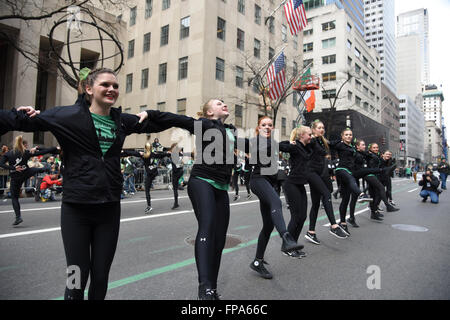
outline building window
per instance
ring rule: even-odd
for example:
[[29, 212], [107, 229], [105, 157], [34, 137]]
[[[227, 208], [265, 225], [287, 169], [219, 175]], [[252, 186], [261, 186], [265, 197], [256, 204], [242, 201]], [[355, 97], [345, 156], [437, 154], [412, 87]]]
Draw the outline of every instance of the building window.
[[303, 45], [303, 52], [306, 53], [304, 52], [309, 52], [313, 51], [313, 43], [311, 42], [312, 43], [307, 43]]
[[335, 21], [332, 21], [324, 23], [322, 25], [322, 31], [327, 31], [332, 30], [336, 28]]
[[220, 40], [225, 40], [226, 23], [227, 22], [219, 17], [218, 16], [217, 25], [217, 38], [222, 39]]
[[165, 10], [170, 8], [170, 0], [162, 0], [162, 10]]
[[255, 38], [254, 41], [254, 57], [259, 58], [260, 58], [261, 46], [261, 44], [259, 40]]
[[130, 26], [132, 26], [136, 24], [137, 7], [136, 6], [130, 9]]
[[178, 99], [177, 102], [177, 114], [184, 115], [186, 114], [186, 100], [185, 98], [183, 99]]
[[128, 93], [132, 91], [133, 78], [133, 74], [131, 73], [132, 74], [127, 74], [126, 77], [126, 93]]
[[160, 64], [159, 67], [158, 84], [165, 84], [167, 80], [167, 63], [162, 63], [164, 64]]
[[322, 57], [322, 64], [332, 64], [336, 63], [336, 55], [334, 54], [335, 55], [331, 55]]
[[329, 73], [323, 73], [322, 76], [322, 81], [325, 82], [336, 80], [336, 72], [331, 72]]
[[225, 63], [224, 59], [216, 58], [216, 80], [223, 81], [224, 81]]
[[185, 38], [189, 37], [190, 23], [190, 16], [184, 18], [182, 18], [180, 22], [180, 40]]
[[132, 58], [133, 56], [134, 58], [134, 46], [135, 42], [134, 39], [128, 42], [128, 59]]
[[141, 70], [141, 89], [149, 88], [148, 87], [148, 80], [149, 70], [148, 68]]
[[184, 57], [179, 59], [178, 74], [178, 78], [179, 80], [184, 79], [186, 79], [188, 75], [188, 57]]
[[309, 67], [307, 68], [313, 68], [314, 65], [313, 60], [314, 59], [307, 59], [303, 61], [303, 68]]
[[272, 35], [273, 34], [275, 33], [275, 29], [274, 18], [270, 18], [269, 21], [269, 31]]
[[259, 25], [261, 24], [261, 7], [256, 4], [255, 5], [255, 11], [254, 22]]
[[309, 30], [304, 30], [303, 33], [304, 36], [308, 36], [313, 34], [313, 29], [307, 29]]
[[145, 34], [144, 35], [143, 48], [143, 52], [148, 52], [150, 49], [151, 34], [150, 32]]
[[146, 0], [145, 11], [145, 17], [146, 19], [151, 17], [152, 16], [152, 12], [153, 0]]
[[243, 121], [243, 107], [239, 105], [236, 105], [235, 108], [235, 126], [238, 127], [242, 127]]
[[286, 43], [287, 41], [287, 27], [283, 24], [281, 27], [281, 29], [282, 41]]
[[336, 89], [331, 89], [333, 90], [323, 90], [322, 93], [322, 99], [332, 99], [336, 97]]
[[161, 34], [160, 45], [163, 46], [168, 44], [169, 36], [169, 25], [168, 25], [161, 27]]
[[361, 53], [356, 47], [354, 51], [355, 56], [359, 58]]
[[352, 59], [349, 57], [348, 56], [347, 62], [348, 66], [351, 66], [352, 64]]
[[286, 134], [286, 118], [282, 117], [282, 123], [281, 134], [285, 136]]
[[352, 29], [352, 27], [348, 22], [346, 28], [347, 32], [349, 32], [350, 33]]
[[298, 71], [298, 66], [297, 62], [294, 61], [293, 64], [293, 74], [294, 76], [297, 75]]
[[245, 32], [238, 28], [237, 31], [237, 48], [243, 51], [244, 51], [245, 33]]
[[239, 12], [245, 15], [245, 0], [238, 0], [238, 8], [237, 6], [238, 12]]
[[346, 44], [348, 49], [351, 49], [352, 45], [352, 42], [349, 40], [347, 40], [347, 44]]
[[240, 88], [243, 88], [244, 72], [243, 68], [236, 66], [236, 86]]
[[275, 50], [273, 48], [269, 47], [269, 55], [268, 57], [270, 61], [273, 57], [275, 53]]
[[355, 104], [358, 106], [362, 105], [361, 104], [361, 98], [360, 98], [357, 96], [355, 96]]
[[352, 101], [353, 93], [350, 91], [348, 91], [348, 96], [347, 96], [349, 101]]
[[322, 48], [325, 49], [334, 47], [336, 44], [336, 38], [332, 38], [328, 39], [322, 40]]
[[360, 74], [361, 70], [361, 67], [357, 64], [355, 62], [355, 72], [358, 74]]

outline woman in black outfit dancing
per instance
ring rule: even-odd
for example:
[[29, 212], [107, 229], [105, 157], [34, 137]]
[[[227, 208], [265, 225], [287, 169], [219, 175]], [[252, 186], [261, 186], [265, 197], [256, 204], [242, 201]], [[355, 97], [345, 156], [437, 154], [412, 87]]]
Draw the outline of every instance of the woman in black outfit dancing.
[[[259, 119], [256, 131], [257, 136], [249, 141], [250, 149], [250, 162], [253, 166], [250, 182], [251, 191], [259, 198], [260, 204], [260, 210], [263, 222], [263, 226], [258, 238], [257, 248], [254, 261], [250, 264], [250, 268], [259, 273], [260, 276], [270, 280], [273, 276], [265, 267], [264, 254], [272, 232], [275, 227], [283, 241], [281, 251], [285, 254], [302, 249], [304, 245], [297, 245], [295, 240], [286, 227], [282, 212], [282, 204], [276, 189], [278, 170], [278, 157], [277, 142], [273, 140], [272, 133], [274, 128], [272, 118], [265, 116]], [[286, 148], [280, 150], [283, 151], [288, 149]]]
[[309, 146], [312, 150], [311, 158], [307, 163], [306, 178], [310, 187], [310, 192], [312, 204], [310, 211], [310, 220], [309, 229], [305, 236], [306, 239], [316, 244], [320, 244], [315, 231], [316, 223], [321, 199], [326, 213], [331, 225], [329, 232], [338, 238], [343, 239], [349, 236], [339, 226], [336, 222], [332, 205], [331, 194], [326, 182], [322, 177], [324, 170], [328, 171], [328, 167], [326, 165], [326, 155], [330, 153], [328, 142], [324, 137], [325, 129], [324, 125], [321, 121], [317, 120], [312, 123], [311, 127], [314, 138], [312, 138]]
[[28, 143], [24, 140], [22, 136], [17, 136], [15, 142], [13, 150], [9, 151], [2, 156], [0, 160], [0, 167], [10, 170], [10, 175], [11, 179], [10, 184], [10, 190], [12, 203], [15, 214], [15, 220], [13, 224], [14, 226], [23, 222], [21, 215], [19, 199], [22, 184], [28, 179], [36, 174], [48, 171], [46, 168], [29, 168], [28, 163], [29, 159], [35, 156], [41, 155], [49, 153], [54, 154], [58, 153], [58, 149], [55, 147], [47, 149], [41, 149], [37, 150], [34, 148], [30, 151], [28, 148]]
[[[63, 161], [64, 169], [63, 194], [61, 210], [61, 230], [67, 262], [68, 271], [76, 266], [75, 272], [79, 271], [80, 287], [67, 284], [64, 296], [66, 300], [84, 300], [84, 290], [90, 275], [88, 299], [104, 299], [107, 291], [109, 271], [114, 257], [118, 238], [120, 222], [120, 197], [123, 185], [123, 177], [120, 170], [120, 155], [126, 136], [135, 133], [151, 133], [153, 126], [150, 120], [140, 124], [138, 116], [122, 113], [120, 108], [112, 108], [119, 95], [117, 78], [113, 70], [103, 68], [90, 71], [85, 80], [79, 85], [82, 92], [74, 105], [57, 107], [45, 111], [31, 119], [24, 118], [19, 124], [17, 130], [26, 131], [51, 131], [56, 138], [64, 153]], [[67, 276], [72, 279], [72, 271]]]

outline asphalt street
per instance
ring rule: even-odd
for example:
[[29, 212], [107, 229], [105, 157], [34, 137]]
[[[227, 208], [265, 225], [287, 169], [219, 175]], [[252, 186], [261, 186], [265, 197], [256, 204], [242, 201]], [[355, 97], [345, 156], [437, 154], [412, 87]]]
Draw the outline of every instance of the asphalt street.
[[[370, 221], [367, 205], [357, 206], [357, 221], [361, 228], [350, 228], [351, 236], [343, 241], [328, 233], [327, 218], [321, 208], [316, 230], [322, 245], [311, 244], [304, 237], [309, 224], [309, 215], [300, 239], [308, 256], [299, 260], [287, 257], [280, 253], [281, 240], [277, 233], [273, 233], [266, 252], [267, 268], [275, 275], [271, 281], [260, 278], [249, 266], [255, 255], [256, 243], [262, 223], [257, 196], [247, 201], [245, 187], [241, 187], [241, 199], [234, 202], [230, 191], [231, 215], [228, 231], [230, 247], [224, 250], [219, 277], [218, 290], [223, 299], [236, 300], [280, 300], [329, 299], [333, 300], [386, 299], [450, 299], [450, 293], [450, 191], [445, 191], [440, 195], [440, 204], [422, 203], [419, 195], [420, 187], [410, 179], [393, 179], [394, 200], [402, 210], [386, 214], [383, 222]], [[153, 214], [145, 215], [145, 194], [141, 192], [122, 200], [121, 228], [117, 250], [110, 274], [107, 299], [122, 300], [138, 300], [197, 299], [197, 275], [194, 257], [194, 247], [189, 242], [195, 238], [197, 225], [186, 191], [180, 191], [180, 208], [172, 211], [173, 197], [171, 190], [152, 191]], [[60, 231], [60, 201], [39, 204], [31, 198], [21, 199], [23, 223], [16, 227], [11, 226], [14, 216], [10, 200], [0, 203], [0, 300], [30, 299], [43, 300], [62, 299], [66, 278], [65, 258]], [[337, 219], [339, 200], [333, 199], [333, 206]], [[289, 222], [290, 214], [283, 206], [285, 221]]]

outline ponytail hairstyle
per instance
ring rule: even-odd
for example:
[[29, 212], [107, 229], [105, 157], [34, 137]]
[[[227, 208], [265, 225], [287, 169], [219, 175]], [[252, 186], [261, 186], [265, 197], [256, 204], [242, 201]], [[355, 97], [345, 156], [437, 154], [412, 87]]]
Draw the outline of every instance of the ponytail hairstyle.
[[147, 159], [148, 158], [150, 157], [151, 153], [151, 147], [152, 147], [149, 141], [145, 144], [143, 158]]
[[23, 154], [25, 150], [24, 144], [28, 143], [24, 140], [22, 135], [20, 135], [16, 137], [15, 141], [14, 148], [13, 148], [15, 152], [20, 152], [18, 153]]
[[299, 137], [308, 129], [310, 129], [310, 127], [301, 125], [300, 127], [296, 128], [294, 128], [291, 132], [290, 137], [290, 141], [292, 142], [296, 140], [299, 140]]
[[264, 116], [260, 118], [259, 117], [257, 125], [255, 129], [255, 133], [257, 137], [259, 134], [259, 126], [263, 120], [268, 119], [272, 120], [272, 121], [274, 120], [270, 117], [268, 116]]
[[[329, 144], [327, 139], [323, 136], [320, 136], [322, 137], [319, 137], [324, 145], [327, 153], [329, 154], [330, 152]], [[311, 125], [311, 129], [316, 129], [319, 124], [325, 125], [324, 124], [321, 120], [317, 119], [313, 121]]]
[[91, 97], [87, 94], [86, 90], [86, 86], [92, 87], [93, 86], [95, 81], [100, 74], [107, 73], [111, 74], [117, 77], [115, 71], [109, 68], [100, 68], [91, 70], [87, 68], [84, 68], [80, 70], [80, 79], [78, 89], [78, 93], [81, 94], [86, 94], [86, 98], [87, 102], [91, 103]]

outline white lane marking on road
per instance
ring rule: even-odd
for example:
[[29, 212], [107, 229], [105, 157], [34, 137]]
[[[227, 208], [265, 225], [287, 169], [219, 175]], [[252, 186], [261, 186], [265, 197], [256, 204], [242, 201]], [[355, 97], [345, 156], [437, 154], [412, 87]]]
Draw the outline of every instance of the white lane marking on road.
[[408, 193], [418, 190], [418, 188], [414, 188], [416, 189], [413, 189], [409, 191], [408, 192]]
[[[193, 212], [192, 208], [191, 210], [187, 210], [172, 212], [168, 212], [159, 214], [155, 214], [143, 216], [134, 217], [130, 218], [126, 218], [119, 220], [122, 222], [127, 222], [162, 217], [177, 215]], [[62, 228], [58, 227], [53, 227], [55, 228], [50, 228], [28, 231], [13, 233], [1, 234], [0, 239], [34, 234], [45, 233], [54, 231], [58, 231]], [[248, 201], [230, 204], [230, 206], [236, 206], [249, 204], [259, 202], [259, 200], [251, 200], [253, 201]], [[280, 197], [284, 199], [284, 196]]]
[[[368, 206], [367, 208], [364, 209], [354, 213], [355, 216], [360, 214], [364, 212], [369, 210]], [[329, 223], [322, 226], [327, 227], [331, 226], [331, 224]], [[340, 219], [335, 222], [339, 223], [340, 221]], [[347, 215], [346, 218], [350, 217], [350, 215]]]

